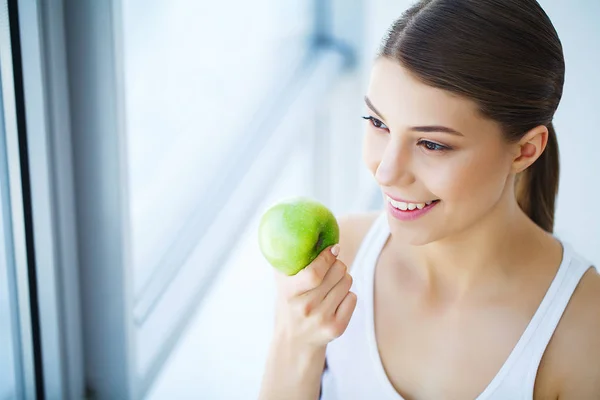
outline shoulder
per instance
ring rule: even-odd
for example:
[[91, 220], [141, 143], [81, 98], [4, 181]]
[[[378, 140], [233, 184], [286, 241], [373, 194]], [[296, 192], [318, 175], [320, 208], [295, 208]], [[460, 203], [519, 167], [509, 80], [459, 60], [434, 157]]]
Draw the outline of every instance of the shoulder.
[[600, 276], [595, 268], [590, 268], [582, 278], [565, 311], [550, 344], [554, 349], [552, 359], [553, 376], [557, 378], [559, 399], [569, 399], [600, 398]]
[[353, 262], [362, 241], [377, 217], [381, 214], [381, 211], [371, 211], [369, 212], [349, 214], [337, 217], [338, 224], [340, 229], [340, 238], [339, 242], [340, 246], [340, 253], [338, 257], [340, 260], [350, 268]]

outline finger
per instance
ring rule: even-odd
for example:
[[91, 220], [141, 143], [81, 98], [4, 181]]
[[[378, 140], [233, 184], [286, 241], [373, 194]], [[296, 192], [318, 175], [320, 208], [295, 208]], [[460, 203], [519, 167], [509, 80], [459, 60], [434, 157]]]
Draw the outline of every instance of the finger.
[[[305, 268], [296, 274], [293, 280], [293, 286], [292, 290], [298, 295], [302, 294], [319, 286], [322, 282], [331, 266], [333, 265], [339, 252], [339, 245], [334, 245], [326, 248]], [[338, 250], [335, 255], [331, 252]]]
[[[336, 260], [327, 272], [325, 277], [320, 285], [313, 289], [300, 295], [298, 298], [303, 300], [307, 310], [312, 310], [319, 307], [325, 297], [336, 284], [346, 275], [347, 267], [342, 261]], [[332, 315], [332, 312], [328, 311], [328, 315]]]
[[324, 299], [322, 303], [323, 311], [328, 312], [331, 314], [335, 313], [337, 308], [343, 300], [348, 293], [352, 284], [353, 280], [350, 274], [346, 273], [342, 279], [328, 292]]
[[357, 303], [357, 295], [353, 292], [348, 292], [347, 294], [338, 307], [335, 313], [335, 318], [336, 322], [342, 326], [347, 326], [354, 311]]
[[[285, 297], [290, 298], [297, 296], [313, 289], [321, 284], [330, 267], [327, 264], [335, 262], [336, 258], [332, 252], [335, 246], [331, 246], [324, 249], [307, 267], [300, 271], [295, 275], [289, 276], [278, 269], [273, 269], [277, 285], [279, 290]], [[339, 254], [339, 245], [337, 245], [338, 249]]]
[[347, 267], [341, 260], [336, 260], [329, 270], [327, 272], [325, 277], [320, 285], [312, 291], [307, 293], [314, 297], [316, 304], [321, 303], [327, 295], [335, 286], [347, 273]]

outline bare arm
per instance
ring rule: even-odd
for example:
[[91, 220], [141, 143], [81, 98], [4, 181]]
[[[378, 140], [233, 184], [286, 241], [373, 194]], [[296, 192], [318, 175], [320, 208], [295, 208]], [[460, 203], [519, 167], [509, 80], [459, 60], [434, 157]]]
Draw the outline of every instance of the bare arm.
[[572, 300], [567, 309], [570, 313], [564, 315], [564, 334], [556, 338], [561, 341], [561, 354], [557, 359], [560, 373], [557, 377], [560, 384], [558, 400], [585, 400], [600, 399], [600, 277], [595, 270], [590, 270], [582, 280]]
[[299, 347], [282, 338], [275, 338], [271, 344], [264, 375], [259, 400], [278, 400], [282, 399], [299, 400], [315, 400], [319, 398], [321, 383], [321, 376], [323, 371], [325, 359], [325, 347]]
[[278, 282], [278, 294], [275, 327], [275, 333], [270, 347], [259, 399], [264, 400], [315, 400], [319, 398], [321, 377], [325, 363], [325, 351], [328, 343], [342, 334], [346, 328], [356, 305], [356, 295], [349, 291], [352, 283], [352, 277], [348, 274], [346, 265], [337, 258], [337, 252], [329, 246], [308, 266], [293, 276], [287, 276], [275, 270], [275, 274]]
[[[324, 370], [326, 343], [342, 334], [347, 325], [356, 305], [356, 296], [348, 294], [349, 286], [339, 287], [337, 298], [333, 300], [329, 306], [333, 310], [336, 306], [335, 319], [332, 312], [324, 314], [314, 313], [316, 303], [305, 298], [305, 302], [295, 302], [296, 307], [292, 306], [290, 311], [298, 308], [300, 303], [300, 316], [314, 320], [318, 330], [325, 329], [328, 333], [320, 346], [301, 344], [301, 341], [289, 339], [290, 335], [286, 335], [284, 331], [276, 333], [270, 347], [259, 400], [279, 400], [284, 399], [313, 400], [319, 398], [322, 374]], [[317, 260], [293, 279], [278, 276], [284, 299], [289, 298], [303, 291], [294, 285], [300, 285], [303, 289], [317, 287], [323, 279], [324, 290], [319, 299], [323, 299], [325, 291], [335, 295], [334, 291], [329, 292], [329, 288], [344, 275], [346, 266], [352, 263], [359, 245], [368, 229], [380, 212], [372, 212], [356, 215], [349, 215], [338, 218], [340, 230], [340, 252], [337, 258], [344, 267], [344, 272], [327, 267], [336, 261], [332, 258], [321, 261]], [[312, 281], [312, 284], [301, 284], [303, 277], [307, 281]], [[283, 317], [293, 315], [288, 312], [278, 314]], [[301, 326], [298, 324], [284, 324], [282, 326]], [[312, 276], [304, 272], [318, 272]], [[279, 304], [287, 306], [285, 301]], [[292, 282], [297, 278], [298, 282]]]

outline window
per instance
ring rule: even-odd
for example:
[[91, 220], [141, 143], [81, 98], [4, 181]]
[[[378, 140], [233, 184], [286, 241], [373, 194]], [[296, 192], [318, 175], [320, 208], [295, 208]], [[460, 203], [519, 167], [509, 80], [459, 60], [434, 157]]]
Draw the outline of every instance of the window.
[[[35, 294], [31, 287], [29, 258], [31, 254], [26, 247], [26, 240], [25, 213], [26, 209], [22, 187], [22, 166], [19, 148], [22, 136], [19, 131], [22, 127], [17, 114], [23, 112], [22, 105], [18, 98], [17, 93], [21, 88], [15, 72], [21, 66], [14, 62], [14, 47], [16, 31], [13, 18], [9, 19], [9, 9], [6, 1], [0, 1], [0, 399], [27, 398], [35, 398], [37, 389], [41, 393], [39, 385], [41, 377], [37, 372], [40, 360], [34, 341], [39, 339], [33, 326], [37, 321], [37, 315], [30, 307], [31, 302], [35, 300]], [[14, 14], [14, 7], [11, 11], [11, 18]]]
[[[202, 309], [217, 280], [231, 265], [231, 246], [244, 246], [258, 209], [297, 154], [307, 167], [315, 160], [315, 130], [310, 121], [347, 64], [347, 50], [341, 50], [323, 37], [324, 1], [190, 2], [129, 1], [106, 3], [71, 2], [66, 9], [66, 33], [69, 63], [75, 180], [78, 198], [78, 225], [81, 248], [84, 333], [90, 389], [100, 397], [145, 397], [198, 310]], [[303, 168], [304, 181], [318, 174], [311, 168]], [[322, 181], [329, 172], [322, 170]]]

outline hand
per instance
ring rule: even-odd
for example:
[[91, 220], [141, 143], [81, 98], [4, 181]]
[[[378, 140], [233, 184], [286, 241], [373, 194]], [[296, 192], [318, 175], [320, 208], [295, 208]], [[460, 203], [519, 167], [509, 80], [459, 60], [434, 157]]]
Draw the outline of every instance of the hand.
[[276, 315], [276, 334], [295, 344], [322, 347], [326, 346], [329, 342], [342, 335], [346, 329], [356, 306], [357, 298], [355, 293], [349, 291], [353, 281], [344, 263], [336, 258], [339, 251], [339, 244], [325, 249], [308, 266], [292, 277], [275, 270], [278, 292]]

